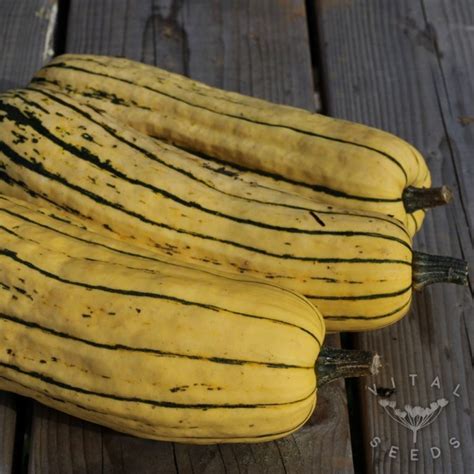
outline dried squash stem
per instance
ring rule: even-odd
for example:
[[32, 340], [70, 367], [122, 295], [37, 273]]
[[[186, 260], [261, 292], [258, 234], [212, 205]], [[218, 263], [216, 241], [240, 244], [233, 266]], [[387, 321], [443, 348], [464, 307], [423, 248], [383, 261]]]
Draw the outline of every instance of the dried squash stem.
[[467, 285], [468, 279], [468, 264], [463, 260], [451, 257], [432, 255], [420, 252], [413, 252], [413, 288], [418, 291], [430, 284], [443, 282], [452, 283], [463, 285]]
[[354, 377], [370, 375], [376, 375], [381, 367], [380, 356], [374, 352], [358, 350], [353, 350], [334, 348], [323, 346], [319, 354], [316, 365], [317, 378], [319, 387], [340, 378]]
[[450, 188], [446, 186], [442, 186], [437, 188], [418, 188], [410, 186], [404, 190], [402, 198], [407, 213], [412, 213], [418, 210], [430, 208], [446, 204], [450, 202], [453, 198], [453, 194]]

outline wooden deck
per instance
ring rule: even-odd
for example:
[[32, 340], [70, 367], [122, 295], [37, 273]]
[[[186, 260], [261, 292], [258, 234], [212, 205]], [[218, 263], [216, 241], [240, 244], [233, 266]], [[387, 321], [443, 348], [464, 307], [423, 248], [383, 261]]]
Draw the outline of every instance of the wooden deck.
[[[473, 235], [474, 225], [474, 2], [469, 0], [188, 0], [0, 0], [0, 91], [25, 85], [35, 70], [57, 53], [68, 52], [119, 55], [154, 64], [224, 88], [380, 127], [403, 137], [420, 149], [429, 163], [435, 185], [448, 184], [455, 192], [455, 202], [430, 212], [414, 243], [417, 250], [465, 258], [474, 269]], [[64, 474], [69, 473], [257, 473], [468, 473], [474, 470], [473, 420], [470, 413], [474, 396], [473, 359], [474, 323], [472, 275], [469, 288], [438, 284], [417, 295], [409, 315], [397, 325], [371, 333], [341, 336], [343, 345], [377, 350], [386, 362], [381, 376], [322, 389], [316, 412], [308, 424], [293, 436], [275, 442], [251, 445], [194, 446], [141, 440], [69, 417], [21, 397], [0, 392], [0, 473]], [[390, 417], [379, 400], [424, 407], [443, 397], [449, 402], [434, 422], [419, 430], [416, 445], [411, 431]]]

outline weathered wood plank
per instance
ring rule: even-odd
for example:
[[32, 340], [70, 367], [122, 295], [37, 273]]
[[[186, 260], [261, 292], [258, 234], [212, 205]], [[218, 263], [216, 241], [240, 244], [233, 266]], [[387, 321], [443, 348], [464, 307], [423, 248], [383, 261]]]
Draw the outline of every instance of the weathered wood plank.
[[[300, 0], [280, 1], [223, 0], [149, 1], [83, 1], [71, 1], [66, 51], [70, 52], [121, 55], [170, 69], [214, 85], [285, 103], [314, 109], [314, 98], [304, 2]], [[344, 384], [335, 384], [321, 390], [317, 411], [309, 423], [296, 434], [280, 441], [255, 445], [196, 446], [145, 441], [126, 436], [60, 415], [38, 405], [34, 425], [31, 455], [31, 471], [37, 473], [97, 472], [100, 466], [101, 472], [180, 473], [194, 472], [219, 473], [346, 473], [353, 472]], [[86, 444], [95, 446], [92, 450], [86, 449]]]
[[[327, 114], [376, 126], [402, 136], [421, 150], [428, 161], [436, 185], [447, 183], [456, 191], [456, 200], [452, 205], [431, 211], [422, 230], [415, 240], [415, 248], [432, 253], [452, 255], [466, 258], [473, 269], [473, 210], [474, 176], [472, 154], [474, 139], [473, 109], [474, 105], [474, 66], [471, 60], [474, 49], [474, 4], [468, 0], [426, 0], [419, 2], [381, 0], [360, 2], [345, 0], [318, 0], [316, 4], [325, 82]], [[362, 414], [366, 429], [364, 436], [369, 472], [409, 473], [414, 472], [470, 472], [474, 466], [471, 410], [474, 393], [472, 363], [473, 320], [472, 281], [468, 289], [439, 284], [417, 295], [411, 312], [403, 322], [381, 331], [359, 335], [355, 342], [361, 347], [376, 350], [382, 354], [387, 364], [382, 376], [371, 382], [383, 387], [392, 387], [392, 376], [396, 385], [396, 393], [387, 398], [403, 411], [406, 404], [428, 407], [433, 402], [444, 397], [449, 403], [434, 422], [419, 430], [415, 444], [412, 431], [400, 424], [401, 419], [390, 406], [383, 407], [378, 403], [381, 399], [362, 386]]]
[[10, 473], [12, 469], [12, 465], [14, 448], [15, 430], [16, 414], [13, 396], [4, 392], [0, 392], [0, 473]]
[[[48, 0], [25, 0], [20, 2], [16, 0], [3, 0], [0, 4], [0, 43], [1, 47], [0, 64], [0, 92], [27, 84], [33, 73], [47, 60], [51, 58], [57, 9], [57, 2]], [[14, 396], [6, 393], [0, 393], [0, 473], [10, 473], [12, 469], [15, 437], [16, 411]]]
[[0, 91], [23, 86], [27, 84], [33, 73], [53, 56], [54, 37], [57, 14], [57, 0], [25, 0], [20, 2], [15, 0], [3, 0], [0, 4], [0, 43], [2, 47], [2, 53], [0, 57]]

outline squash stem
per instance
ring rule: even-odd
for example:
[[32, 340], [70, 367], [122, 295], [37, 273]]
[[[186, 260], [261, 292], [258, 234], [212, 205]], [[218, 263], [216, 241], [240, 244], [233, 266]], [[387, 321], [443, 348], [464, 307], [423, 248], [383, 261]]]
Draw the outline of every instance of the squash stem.
[[413, 254], [413, 288], [418, 291], [430, 284], [442, 282], [446, 282], [464, 285], [468, 284], [468, 264], [463, 260], [451, 257], [432, 255], [414, 251]]
[[453, 199], [453, 194], [449, 187], [443, 186], [436, 188], [420, 188], [409, 186], [404, 191], [402, 197], [406, 212], [411, 213], [417, 210], [435, 207], [449, 203]]
[[317, 382], [319, 387], [337, 379], [342, 378], [364, 376], [377, 374], [381, 366], [380, 356], [371, 351], [353, 350], [335, 348], [323, 346], [319, 354], [316, 365]]

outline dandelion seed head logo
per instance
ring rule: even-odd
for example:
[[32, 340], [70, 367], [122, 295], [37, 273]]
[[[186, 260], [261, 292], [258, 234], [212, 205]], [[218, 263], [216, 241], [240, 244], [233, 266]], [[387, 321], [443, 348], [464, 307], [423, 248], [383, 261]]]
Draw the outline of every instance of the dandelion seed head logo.
[[412, 431], [413, 435], [413, 443], [416, 444], [418, 431], [432, 423], [439, 415], [445, 406], [447, 406], [449, 402], [444, 397], [431, 403], [429, 407], [405, 405], [403, 410], [396, 407], [396, 402], [383, 399], [378, 402], [389, 416], [399, 424]]
[[[370, 441], [371, 448], [385, 454], [389, 459], [400, 460], [402, 456], [407, 456], [408, 461], [415, 462], [420, 461], [420, 456], [428, 456], [434, 461], [442, 456], [443, 452], [449, 449], [457, 449], [462, 445], [456, 433], [449, 433], [447, 446], [435, 445], [423, 445], [423, 439], [422, 434], [423, 430], [432, 425], [445, 410], [449, 406], [453, 405], [455, 410], [454, 402], [461, 397], [460, 384], [448, 389], [441, 384], [440, 378], [435, 376], [430, 385], [433, 397], [424, 403], [411, 404], [400, 402], [400, 392], [393, 377], [391, 379], [391, 387], [379, 387], [374, 383], [366, 388], [376, 399], [376, 406], [380, 407], [381, 413], [387, 416], [395, 423], [403, 427], [411, 433], [404, 448], [393, 443], [388, 436], [384, 436], [380, 433], [375, 434]], [[411, 373], [405, 383], [403, 393], [407, 397], [409, 389], [415, 391], [417, 383], [417, 374]], [[390, 398], [396, 393], [397, 401]]]

